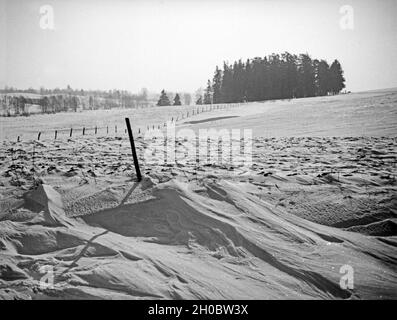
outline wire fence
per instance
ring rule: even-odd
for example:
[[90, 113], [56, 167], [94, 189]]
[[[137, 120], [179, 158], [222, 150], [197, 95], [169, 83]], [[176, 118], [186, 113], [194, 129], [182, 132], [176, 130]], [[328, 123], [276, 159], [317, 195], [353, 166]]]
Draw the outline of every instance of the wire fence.
[[[97, 125], [92, 125], [65, 128], [47, 129], [38, 130], [36, 133], [32, 132], [28, 134], [18, 134], [13, 140], [17, 142], [26, 141], [26, 136], [31, 137], [27, 140], [34, 140], [38, 141], [46, 139], [47, 140], [72, 139], [76, 137], [84, 137], [107, 136], [105, 135], [115, 136], [127, 134], [127, 130], [124, 124], [124, 119], [120, 119], [120, 121], [116, 123]], [[162, 121], [158, 121], [151, 123], [142, 123], [138, 120], [133, 127], [132, 131], [134, 135], [139, 135], [151, 130], [161, 130], [165, 128], [167, 123], [172, 123], [176, 124], [185, 122], [185, 120], [201, 114], [219, 110], [228, 110], [242, 105], [242, 103], [234, 103], [232, 104], [222, 104], [202, 105], [198, 105], [178, 113], [177, 115], [170, 116]]]

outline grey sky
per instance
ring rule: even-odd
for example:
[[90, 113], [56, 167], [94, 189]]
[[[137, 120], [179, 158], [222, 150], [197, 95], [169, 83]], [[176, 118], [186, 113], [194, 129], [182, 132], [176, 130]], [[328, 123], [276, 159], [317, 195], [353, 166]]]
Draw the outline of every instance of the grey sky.
[[[0, 86], [8, 85], [22, 88], [43, 86], [51, 88], [64, 87], [69, 84], [74, 88], [97, 89], [109, 89], [116, 88], [137, 91], [144, 86], [153, 91], [159, 91], [163, 88], [172, 91], [194, 91], [205, 84], [212, 75], [216, 65], [222, 65], [224, 60], [246, 59], [286, 51], [293, 53], [307, 52], [316, 58], [325, 58], [330, 62], [337, 57], [345, 71], [347, 89], [355, 91], [391, 87], [397, 87], [397, 18], [397, 0], [344, 0], [283, 0], [279, 1], [253, 0], [238, 1], [234, 0], [194, 0], [186, 1], [168, 0], [122, 1], [54, 0], [50, 1], [22, 0], [0, 0]], [[55, 30], [44, 30], [39, 27], [40, 7], [46, 4], [53, 5]], [[339, 9], [346, 4], [354, 8], [354, 30], [342, 30], [339, 23], [342, 16]]]

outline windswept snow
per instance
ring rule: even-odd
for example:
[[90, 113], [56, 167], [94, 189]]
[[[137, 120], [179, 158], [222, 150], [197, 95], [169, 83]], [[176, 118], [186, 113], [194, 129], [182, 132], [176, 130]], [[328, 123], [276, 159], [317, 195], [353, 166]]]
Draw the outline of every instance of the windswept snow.
[[[249, 193], [246, 183], [237, 184], [222, 180], [206, 179], [199, 183], [188, 183], [175, 180], [156, 184], [148, 183], [148, 190], [153, 199], [127, 204], [86, 215], [79, 222], [71, 221], [69, 226], [52, 226], [42, 223], [4, 221], [0, 223], [1, 234], [3, 282], [20, 294], [26, 294], [34, 298], [46, 297], [57, 298], [182, 298], [216, 299], [343, 298], [395, 298], [395, 248], [377, 239], [316, 224], [287, 213]], [[339, 285], [340, 267], [346, 263], [355, 267], [355, 290], [343, 290]], [[39, 272], [41, 266], [50, 266], [54, 267], [55, 283], [53, 288], [40, 289], [38, 284]], [[53, 192], [45, 193], [49, 186], [38, 188], [41, 197], [52, 203], [57, 202], [60, 196]], [[66, 221], [70, 220], [60, 210], [55, 213], [55, 219]], [[49, 213], [49, 203], [43, 211]]]
[[[377, 92], [363, 94], [280, 102], [260, 104], [245, 114], [238, 108], [207, 112], [179, 122], [177, 128], [254, 128], [252, 165], [248, 167], [224, 163], [146, 163], [142, 153], [149, 142], [140, 134], [135, 137], [144, 180], [136, 183], [129, 142], [125, 135], [47, 139], [39, 141], [4, 141], [0, 150], [0, 298], [43, 299], [87, 299], [384, 299], [397, 297], [396, 162], [397, 158], [395, 116], [395, 96]], [[371, 117], [367, 107], [360, 105], [356, 98], [371, 101], [387, 119]], [[354, 270], [352, 286], [343, 286], [346, 267]], [[347, 112], [346, 121], [339, 121], [336, 110], [343, 110], [343, 103]], [[327, 118], [319, 120], [315, 106], [323, 109]], [[368, 134], [361, 136], [363, 119], [367, 118]], [[49, 123], [35, 123], [43, 131]], [[184, 142], [181, 138], [176, 144], [182, 149]], [[272, 137], [260, 137], [266, 130]], [[13, 133], [8, 125], [5, 136]]]

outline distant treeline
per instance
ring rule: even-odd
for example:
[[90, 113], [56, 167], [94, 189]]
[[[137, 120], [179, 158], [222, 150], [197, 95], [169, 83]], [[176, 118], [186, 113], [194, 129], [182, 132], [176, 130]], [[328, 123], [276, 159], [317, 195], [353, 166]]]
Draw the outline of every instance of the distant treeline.
[[151, 103], [148, 98], [148, 93], [146, 89], [142, 89], [139, 94], [133, 94], [127, 91], [117, 90], [102, 91], [98, 90], [72, 90], [69, 85], [66, 89], [48, 89], [42, 88], [38, 90], [33, 89], [21, 90], [10, 87], [0, 90], [3, 94], [0, 98], [1, 115], [26, 115], [30, 113], [30, 105], [34, 105], [39, 106], [40, 113], [53, 113], [69, 111], [76, 111], [79, 109], [87, 110], [108, 109], [120, 107], [125, 108], [133, 108], [139, 106], [147, 106]]
[[39, 89], [30, 88], [26, 89], [20, 89], [7, 86], [3, 89], [0, 89], [0, 93], [6, 94], [15, 93], [25, 93], [36, 94], [44, 96], [44, 95], [49, 96], [49, 95], [58, 96], [64, 95], [73, 96], [86, 96], [99, 97], [105, 99], [115, 99], [120, 100], [123, 98], [136, 101], [146, 101], [148, 98], [148, 91], [146, 88], [142, 88], [140, 92], [137, 94], [132, 93], [126, 90], [120, 90], [116, 89], [110, 90], [95, 90], [73, 89], [69, 85], [65, 88], [61, 88], [49, 89], [42, 87]]
[[324, 60], [313, 59], [307, 54], [294, 55], [287, 52], [282, 54], [273, 54], [263, 58], [258, 57], [253, 59], [248, 59], [245, 63], [240, 60], [236, 61], [232, 64], [224, 63], [223, 70], [217, 67], [212, 82], [208, 80], [207, 87], [203, 97], [199, 97], [197, 104], [224, 103], [232, 103], [248, 101], [260, 101], [278, 99], [285, 99], [320, 96], [332, 94], [338, 94], [345, 86], [345, 81], [341, 64], [336, 60], [330, 65]]

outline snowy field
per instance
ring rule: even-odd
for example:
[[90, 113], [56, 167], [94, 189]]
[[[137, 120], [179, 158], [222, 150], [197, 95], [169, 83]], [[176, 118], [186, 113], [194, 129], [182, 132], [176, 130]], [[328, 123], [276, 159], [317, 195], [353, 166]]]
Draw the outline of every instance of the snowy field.
[[[396, 181], [397, 139], [397, 89], [327, 97], [245, 104], [192, 115], [193, 107], [167, 107], [133, 110], [93, 111], [1, 119], [2, 137], [0, 175], [0, 297], [30, 299], [67, 298], [162, 299], [397, 299], [397, 185]], [[178, 129], [253, 129], [252, 161], [250, 165], [221, 162], [185, 162], [148, 164], [143, 152], [151, 142], [143, 138], [148, 126], [158, 126], [175, 117]], [[131, 117], [144, 181], [137, 183], [128, 139], [124, 132], [124, 116]], [[81, 135], [81, 127], [104, 127], [118, 125], [118, 132]], [[55, 141], [53, 130], [71, 128], [78, 132], [71, 139], [66, 132]], [[343, 278], [347, 270], [354, 270], [354, 278], [346, 285]], [[177, 139], [177, 149], [184, 153], [184, 139]], [[35, 141], [38, 131], [43, 132], [40, 141]], [[43, 285], [43, 279], [50, 279], [50, 286]]]
[[[259, 103], [247, 103], [225, 107], [225, 105], [213, 106], [214, 110], [209, 112], [209, 106], [179, 106], [157, 107], [138, 109], [120, 109], [74, 112], [40, 115], [34, 115], [27, 117], [0, 118], [0, 140], [16, 140], [19, 135], [21, 139], [36, 139], [38, 132], [42, 132], [41, 139], [53, 139], [55, 130], [59, 131], [58, 138], [69, 138], [70, 128], [74, 128], [74, 135], [82, 135], [82, 128], [86, 127], [86, 135], [93, 135], [96, 126], [98, 135], [115, 134], [115, 126], [118, 125], [118, 134], [124, 133], [125, 126], [124, 117], [130, 117], [134, 133], [139, 130], [143, 133], [148, 128], [163, 126], [164, 122], [178, 119], [178, 124], [184, 126], [188, 125], [192, 128], [217, 128], [252, 129], [255, 137], [322, 136], [397, 136], [397, 88], [379, 91], [357, 93], [335, 96], [300, 99], [271, 101]], [[199, 122], [194, 125], [189, 122]], [[189, 119], [185, 118], [189, 112]]]

